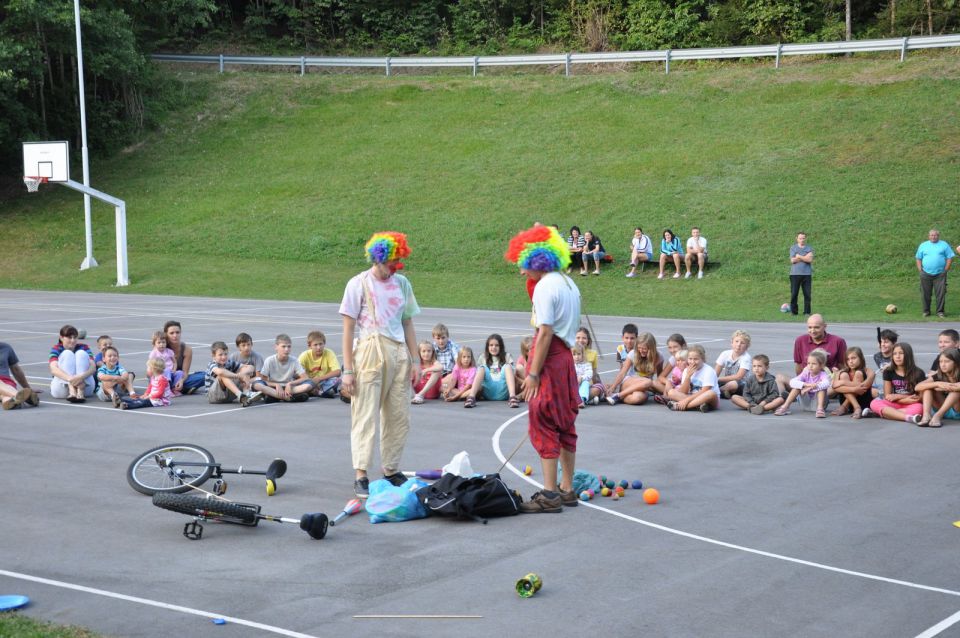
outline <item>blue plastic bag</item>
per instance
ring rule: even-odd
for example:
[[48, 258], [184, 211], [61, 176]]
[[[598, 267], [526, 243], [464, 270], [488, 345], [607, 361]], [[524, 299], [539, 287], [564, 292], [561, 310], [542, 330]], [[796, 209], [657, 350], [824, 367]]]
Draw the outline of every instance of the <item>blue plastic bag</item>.
[[598, 478], [595, 474], [581, 470], [577, 470], [574, 472], [573, 483], [573, 489], [574, 493], [579, 494], [588, 489], [593, 489], [598, 492], [602, 487]]
[[399, 522], [421, 518], [425, 518], [428, 514], [418, 498], [416, 492], [427, 484], [411, 477], [401, 486], [395, 486], [385, 479], [376, 480], [370, 483], [369, 488], [370, 495], [366, 501], [365, 507], [371, 523], [390, 522]]

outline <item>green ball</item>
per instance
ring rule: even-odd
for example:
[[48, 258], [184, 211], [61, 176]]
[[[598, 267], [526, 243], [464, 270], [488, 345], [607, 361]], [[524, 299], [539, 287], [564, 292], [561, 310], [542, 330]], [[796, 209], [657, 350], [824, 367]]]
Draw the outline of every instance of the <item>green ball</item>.
[[615, 487], [615, 482], [611, 479], [605, 481], [605, 487], [612, 489]]

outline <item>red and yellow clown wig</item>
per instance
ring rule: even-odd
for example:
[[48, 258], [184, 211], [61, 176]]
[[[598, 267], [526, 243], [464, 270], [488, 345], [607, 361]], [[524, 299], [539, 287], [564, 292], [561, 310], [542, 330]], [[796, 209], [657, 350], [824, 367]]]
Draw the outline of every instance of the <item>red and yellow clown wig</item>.
[[[365, 249], [368, 261], [372, 263], [383, 263], [403, 259], [409, 256], [412, 252], [408, 245], [405, 234], [392, 231], [381, 231], [373, 234], [366, 244]], [[402, 268], [402, 263], [397, 266]]]
[[544, 272], [559, 271], [568, 267], [571, 262], [568, 244], [554, 227], [538, 225], [518, 233], [511, 239], [504, 258], [526, 270]]

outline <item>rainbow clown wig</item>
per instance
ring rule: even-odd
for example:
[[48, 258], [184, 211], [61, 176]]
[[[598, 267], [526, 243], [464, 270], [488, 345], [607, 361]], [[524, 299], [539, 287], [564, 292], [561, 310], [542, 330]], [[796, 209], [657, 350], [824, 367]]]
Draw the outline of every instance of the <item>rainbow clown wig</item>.
[[409, 256], [412, 252], [408, 245], [405, 234], [392, 231], [381, 231], [373, 234], [366, 244], [365, 249], [368, 261], [372, 263], [383, 263], [403, 259]]
[[545, 272], [558, 271], [564, 269], [570, 265], [571, 261], [568, 244], [553, 227], [538, 225], [518, 233], [511, 239], [505, 257], [509, 261], [526, 270]]

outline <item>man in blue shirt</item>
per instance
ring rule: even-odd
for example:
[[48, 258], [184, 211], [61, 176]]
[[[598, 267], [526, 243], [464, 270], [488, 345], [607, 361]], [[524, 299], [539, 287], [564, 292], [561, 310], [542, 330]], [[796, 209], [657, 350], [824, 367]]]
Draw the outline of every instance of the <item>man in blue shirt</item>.
[[928, 241], [921, 243], [917, 250], [915, 258], [920, 277], [923, 317], [930, 316], [931, 292], [935, 291], [937, 298], [937, 317], [945, 318], [945, 299], [947, 280], [947, 273], [950, 269], [954, 253], [948, 243], [940, 240], [938, 229], [930, 229], [928, 236]]

